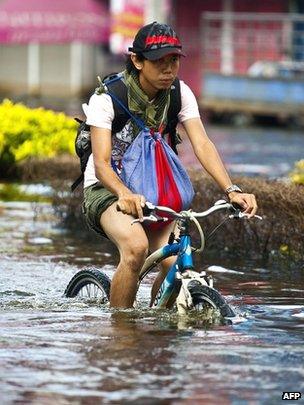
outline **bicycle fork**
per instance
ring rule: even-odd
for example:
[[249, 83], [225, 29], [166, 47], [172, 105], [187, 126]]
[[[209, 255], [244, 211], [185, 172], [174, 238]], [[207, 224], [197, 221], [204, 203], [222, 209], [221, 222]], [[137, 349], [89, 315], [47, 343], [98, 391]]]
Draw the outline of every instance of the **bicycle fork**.
[[176, 300], [177, 308], [179, 313], [185, 313], [187, 309], [191, 309], [192, 305], [192, 300], [191, 295], [188, 290], [188, 283], [192, 280], [196, 280], [205, 285], [213, 286], [212, 278], [207, 278], [205, 272], [197, 273], [194, 269], [190, 236], [185, 234], [181, 236], [179, 243], [180, 247], [178, 257], [176, 261], [169, 271], [166, 277], [160, 287], [152, 306], [160, 308], [171, 308]]
[[192, 297], [189, 291], [188, 286], [190, 282], [194, 280], [199, 282], [201, 284], [213, 288], [213, 280], [211, 276], [207, 276], [205, 271], [199, 273], [193, 270], [187, 270], [182, 273], [176, 273], [176, 277], [180, 282], [180, 288], [179, 293], [176, 299], [177, 310], [180, 315], [186, 314], [187, 310], [192, 309], [193, 305]]

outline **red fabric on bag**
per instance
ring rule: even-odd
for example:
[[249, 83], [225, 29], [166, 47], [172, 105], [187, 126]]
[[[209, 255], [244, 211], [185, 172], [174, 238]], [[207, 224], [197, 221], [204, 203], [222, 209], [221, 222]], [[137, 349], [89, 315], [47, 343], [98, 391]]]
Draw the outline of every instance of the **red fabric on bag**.
[[[158, 192], [158, 205], [163, 206], [169, 207], [178, 212], [182, 209], [182, 202], [180, 194], [177, 187], [173, 176], [172, 171], [167, 159], [161, 143], [159, 140], [156, 140], [155, 149], [155, 164], [157, 180]], [[154, 223], [150, 223], [149, 226], [150, 229], [155, 230], [160, 229], [169, 224], [174, 219], [164, 222]], [[162, 216], [159, 212], [158, 216]], [[165, 213], [163, 216], [167, 216]]]
[[156, 139], [155, 152], [155, 163], [157, 180], [158, 190], [158, 204], [160, 205], [169, 207], [173, 209], [178, 212], [182, 209], [182, 201], [172, 173], [172, 171], [165, 154], [160, 141]]

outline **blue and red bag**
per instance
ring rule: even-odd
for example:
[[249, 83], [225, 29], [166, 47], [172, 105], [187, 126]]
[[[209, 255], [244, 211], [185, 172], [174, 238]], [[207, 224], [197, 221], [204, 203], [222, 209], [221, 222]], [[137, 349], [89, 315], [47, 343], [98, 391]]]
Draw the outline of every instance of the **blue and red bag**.
[[160, 133], [151, 133], [148, 128], [143, 128], [125, 153], [122, 160], [122, 171], [120, 176], [125, 185], [133, 192], [145, 196], [146, 200], [154, 204], [169, 207], [178, 212], [189, 208], [194, 196], [194, 191], [189, 177], [178, 157], [162, 137]]
[[159, 205], [169, 207], [178, 212], [189, 208], [194, 196], [193, 186], [189, 177], [178, 157], [159, 132], [154, 132], [147, 128], [141, 119], [132, 114], [115, 95], [108, 91], [108, 93], [130, 116], [141, 130], [135, 139], [125, 152], [122, 161], [122, 169], [120, 177], [124, 184], [134, 193], [143, 195], [148, 201], [155, 205]]

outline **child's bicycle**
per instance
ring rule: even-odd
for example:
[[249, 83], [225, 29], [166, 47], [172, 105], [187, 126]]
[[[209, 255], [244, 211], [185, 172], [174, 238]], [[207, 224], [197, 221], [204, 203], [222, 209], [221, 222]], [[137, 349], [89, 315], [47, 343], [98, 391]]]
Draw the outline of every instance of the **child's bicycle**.
[[[228, 212], [228, 218], [246, 218], [247, 214], [242, 213], [240, 209], [223, 200], [219, 200], [210, 208], [205, 211], [198, 213], [189, 210], [178, 213], [171, 209], [146, 203], [143, 220], [149, 222], [157, 222], [166, 221], [170, 218], [176, 220], [176, 225], [179, 231], [178, 237], [173, 231], [166, 245], [148, 256], [139, 274], [138, 288], [144, 278], [150, 272], [163, 260], [171, 256], [176, 256], [176, 260], [160, 287], [152, 306], [159, 308], [171, 308], [175, 305], [179, 314], [184, 314], [190, 310], [202, 311], [212, 309], [217, 310], [222, 317], [227, 318], [234, 317], [235, 313], [222, 296], [213, 286], [213, 278], [204, 271], [195, 271], [192, 254], [202, 252], [205, 246], [205, 236], [197, 218], [205, 217], [219, 210], [224, 210]], [[104, 303], [109, 301], [111, 281], [107, 275], [98, 269], [84, 269], [75, 274], [69, 283], [65, 291], [67, 297], [79, 297]], [[189, 230], [191, 221], [196, 225], [201, 239], [200, 247], [196, 248], [192, 247]], [[258, 219], [263, 219], [256, 215]], [[136, 219], [134, 223], [140, 221]]]

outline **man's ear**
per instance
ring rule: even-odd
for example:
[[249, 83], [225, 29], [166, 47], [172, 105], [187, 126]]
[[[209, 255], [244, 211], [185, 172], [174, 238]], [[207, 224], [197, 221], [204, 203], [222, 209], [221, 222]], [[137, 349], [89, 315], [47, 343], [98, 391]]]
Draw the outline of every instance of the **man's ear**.
[[130, 56], [132, 61], [134, 65], [137, 70], [142, 70], [143, 66], [143, 61], [139, 61], [136, 54], [132, 53]]

